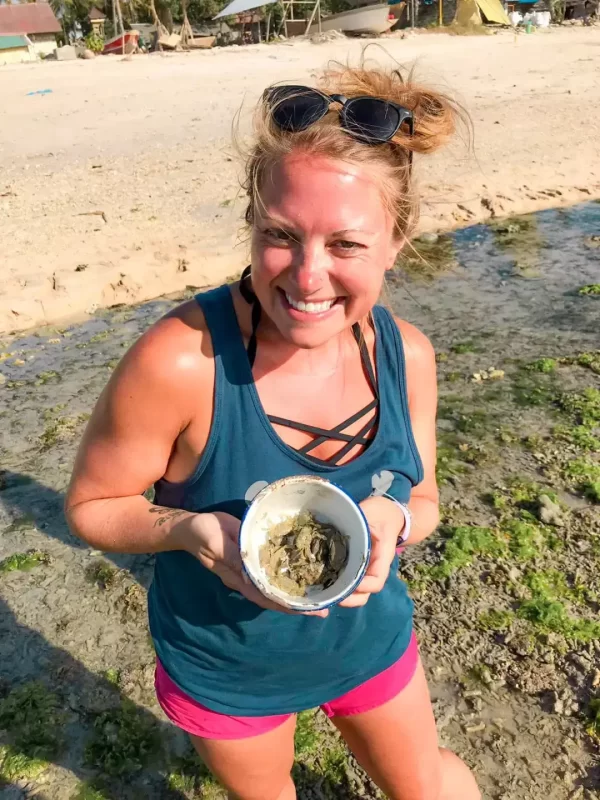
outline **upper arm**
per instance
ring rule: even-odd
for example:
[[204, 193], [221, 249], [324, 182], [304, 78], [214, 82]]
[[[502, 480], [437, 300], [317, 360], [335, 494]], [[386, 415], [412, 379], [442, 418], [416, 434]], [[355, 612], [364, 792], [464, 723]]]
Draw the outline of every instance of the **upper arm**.
[[438, 502], [438, 491], [435, 471], [436, 465], [436, 425], [437, 403], [437, 385], [435, 352], [429, 339], [420, 331], [408, 322], [396, 319], [403, 340], [405, 357], [408, 401], [413, 435], [422, 461], [424, 472], [423, 480], [413, 491], [413, 496], [425, 496]]
[[176, 441], [191, 419], [194, 407], [202, 393], [198, 388], [206, 371], [201, 349], [201, 335], [191, 327], [182, 315], [164, 317], [136, 343], [119, 364], [97, 402], [79, 447], [66, 503], [67, 509], [89, 500], [140, 495], [153, 483], [164, 475]]

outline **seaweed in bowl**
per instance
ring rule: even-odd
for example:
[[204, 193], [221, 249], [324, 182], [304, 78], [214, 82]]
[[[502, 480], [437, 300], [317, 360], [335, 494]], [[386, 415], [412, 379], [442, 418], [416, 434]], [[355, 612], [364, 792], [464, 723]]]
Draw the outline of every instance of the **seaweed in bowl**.
[[349, 538], [338, 530], [334, 525], [318, 521], [311, 513], [304, 512], [279, 522], [268, 530], [265, 543], [261, 546], [259, 554], [261, 565], [272, 584], [292, 597], [305, 597], [308, 589], [314, 587], [328, 588], [333, 585], [347, 564], [349, 548]]

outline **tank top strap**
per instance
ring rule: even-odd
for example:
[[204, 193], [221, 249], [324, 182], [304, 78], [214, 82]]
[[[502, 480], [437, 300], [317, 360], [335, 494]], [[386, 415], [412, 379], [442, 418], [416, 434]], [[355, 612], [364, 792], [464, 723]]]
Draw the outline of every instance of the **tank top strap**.
[[402, 337], [396, 321], [390, 311], [383, 306], [378, 305], [373, 308], [374, 319], [379, 333], [378, 346], [382, 349], [376, 361], [380, 367], [377, 377], [382, 406], [385, 405], [386, 413], [382, 414], [381, 424], [389, 429], [383, 435], [391, 434], [390, 425], [396, 430], [400, 428], [406, 431], [408, 442], [418, 473], [418, 483], [423, 477], [423, 467], [413, 435], [409, 409], [405, 354]]
[[230, 385], [237, 386], [248, 385], [250, 378], [246, 353], [230, 290], [228, 285], [224, 285], [196, 295], [195, 299], [202, 310], [211, 336], [212, 344], [217, 370], [221, 370], [226, 380]]

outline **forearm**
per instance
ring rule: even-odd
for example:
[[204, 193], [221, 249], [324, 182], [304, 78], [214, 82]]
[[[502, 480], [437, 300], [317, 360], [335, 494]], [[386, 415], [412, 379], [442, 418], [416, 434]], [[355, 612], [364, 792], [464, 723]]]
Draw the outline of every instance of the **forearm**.
[[128, 497], [91, 500], [74, 505], [69, 505], [68, 497], [65, 509], [68, 524], [72, 533], [94, 548], [105, 552], [142, 553], [152, 553], [184, 549], [182, 544], [187, 520], [195, 514], [184, 510], [167, 508], [153, 505], [142, 495]]
[[439, 525], [439, 504], [437, 501], [425, 496], [412, 496], [408, 504], [408, 507], [412, 516], [410, 535], [405, 545], [412, 545], [421, 542], [433, 533]]

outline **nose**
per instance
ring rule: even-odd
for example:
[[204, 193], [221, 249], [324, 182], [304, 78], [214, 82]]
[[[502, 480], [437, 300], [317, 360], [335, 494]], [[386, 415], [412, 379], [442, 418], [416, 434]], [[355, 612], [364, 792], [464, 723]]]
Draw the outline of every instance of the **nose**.
[[313, 294], [321, 288], [326, 278], [328, 267], [328, 253], [323, 244], [305, 242], [303, 246], [299, 248], [293, 265], [292, 279], [299, 291], [305, 295]]

